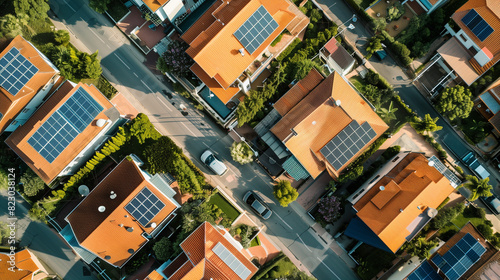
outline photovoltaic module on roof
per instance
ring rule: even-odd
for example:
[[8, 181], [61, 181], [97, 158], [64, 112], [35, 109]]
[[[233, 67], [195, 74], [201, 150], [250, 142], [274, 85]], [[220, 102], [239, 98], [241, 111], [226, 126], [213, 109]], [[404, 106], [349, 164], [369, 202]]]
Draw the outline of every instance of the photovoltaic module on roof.
[[234, 34], [234, 35], [250, 54], [253, 54], [272, 33], [277, 29], [279, 25], [273, 18], [265, 8], [264, 6], [260, 6], [240, 27]]
[[73, 141], [75, 137], [83, 131], [104, 108], [96, 101], [81, 87], [73, 93], [71, 97], [46, 120], [29, 139], [27, 142], [41, 155], [51, 164], [67, 146]]
[[146, 227], [150, 222], [166, 205], [153, 193], [146, 187], [145, 187], [125, 206], [125, 210], [127, 210], [142, 226]]
[[462, 19], [461, 21], [471, 30], [476, 37], [482, 41], [483, 41], [494, 31], [492, 27], [473, 9], [471, 9]]
[[28, 82], [35, 74], [39, 71], [37, 67], [33, 65], [30, 61], [23, 56], [17, 48], [13, 47], [0, 59], [0, 86], [7, 90], [11, 94], [15, 96]]

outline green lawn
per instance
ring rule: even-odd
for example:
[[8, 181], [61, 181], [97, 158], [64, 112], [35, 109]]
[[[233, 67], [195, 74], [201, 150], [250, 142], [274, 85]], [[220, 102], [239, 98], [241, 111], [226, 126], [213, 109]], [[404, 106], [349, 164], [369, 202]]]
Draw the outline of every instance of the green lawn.
[[250, 244], [250, 248], [251, 247], [262, 245], [261, 244], [260, 240], [258, 236], [257, 236], [253, 239], [252, 240]]
[[218, 206], [228, 217], [231, 221], [231, 222], [235, 220], [240, 214], [240, 212], [233, 206], [219, 193], [216, 193], [210, 197], [208, 203], [209, 204]]
[[444, 227], [440, 229], [438, 234], [441, 235], [439, 236], [444, 235], [444, 236], [445, 237], [441, 239], [447, 239], [452, 236], [452, 232], [457, 232], [469, 221], [476, 227], [481, 224], [484, 224], [484, 219], [477, 217], [465, 217], [463, 213], [462, 213], [459, 215], [453, 220]]
[[366, 280], [374, 278], [381, 270], [385, 268], [390, 268], [392, 265], [392, 261], [397, 257], [393, 254], [379, 249], [366, 244], [362, 244], [359, 248], [357, 248], [353, 255], [360, 264], [357, 269], [358, 276], [362, 279]]

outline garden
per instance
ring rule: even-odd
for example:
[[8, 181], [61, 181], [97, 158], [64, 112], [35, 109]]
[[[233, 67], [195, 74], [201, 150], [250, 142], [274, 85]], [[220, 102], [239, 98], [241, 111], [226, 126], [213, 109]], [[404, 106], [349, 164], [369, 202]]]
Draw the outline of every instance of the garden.
[[252, 280], [277, 279], [292, 279], [311, 280], [315, 280], [316, 278], [309, 276], [305, 273], [299, 270], [289, 259], [286, 255], [280, 252], [280, 254], [269, 261], [260, 268], [255, 275], [251, 278]]
[[217, 206], [227, 217], [230, 223], [232, 224], [235, 219], [240, 215], [240, 212], [229, 202], [217, 191], [213, 191], [215, 192], [207, 199], [207, 204]]
[[359, 264], [356, 269], [357, 274], [361, 279], [366, 280], [372, 279], [382, 270], [386, 270], [392, 267], [392, 261], [397, 257], [392, 253], [390, 253], [366, 244], [362, 244], [353, 252], [352, 256]]

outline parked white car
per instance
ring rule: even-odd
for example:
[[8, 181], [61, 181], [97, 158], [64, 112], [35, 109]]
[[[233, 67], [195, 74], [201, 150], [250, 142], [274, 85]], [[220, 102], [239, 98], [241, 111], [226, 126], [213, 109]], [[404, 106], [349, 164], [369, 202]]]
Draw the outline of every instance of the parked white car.
[[224, 175], [227, 171], [227, 168], [224, 163], [223, 163], [214, 155], [212, 151], [208, 150], [206, 150], [200, 157], [201, 161], [205, 164], [213, 171], [218, 175], [220, 176]]

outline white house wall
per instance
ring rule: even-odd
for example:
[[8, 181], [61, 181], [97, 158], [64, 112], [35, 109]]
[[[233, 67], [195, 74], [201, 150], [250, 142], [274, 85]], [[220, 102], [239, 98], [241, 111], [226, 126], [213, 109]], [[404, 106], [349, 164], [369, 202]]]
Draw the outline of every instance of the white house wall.
[[183, 14], [187, 11], [182, 0], [170, 0], [162, 7], [158, 10], [162, 10], [162, 11], [171, 22], [172, 22], [179, 16]]

